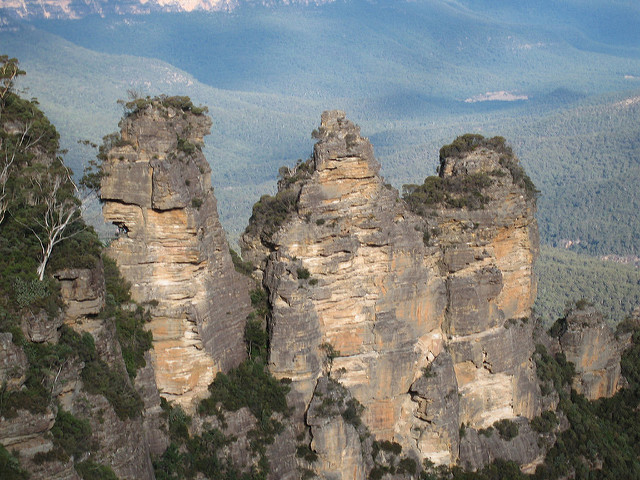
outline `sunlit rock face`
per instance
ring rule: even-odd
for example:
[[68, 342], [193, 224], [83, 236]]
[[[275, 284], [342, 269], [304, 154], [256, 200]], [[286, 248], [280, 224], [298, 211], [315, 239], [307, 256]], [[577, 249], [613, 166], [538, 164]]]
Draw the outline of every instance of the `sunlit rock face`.
[[608, 326], [601, 313], [592, 306], [587, 306], [582, 309], [575, 309], [567, 315], [565, 328], [559, 340], [561, 349], [568, 361], [574, 363], [576, 371], [572, 387], [591, 400], [613, 396], [621, 387], [621, 371], [620, 362], [623, 346], [616, 338], [612, 329]]
[[[498, 419], [536, 416], [540, 408], [532, 356], [531, 324], [528, 320], [536, 289], [532, 265], [538, 246], [534, 199], [512, 180], [509, 170], [500, 164], [500, 154], [484, 147], [442, 162], [441, 176], [466, 176], [491, 171], [493, 182], [482, 191], [490, 199], [484, 209], [472, 209], [437, 203], [429, 206], [429, 215], [415, 215], [393, 189], [383, 183], [371, 144], [341, 111], [323, 113], [312, 158], [288, 171], [283, 171], [276, 198], [262, 198], [242, 239], [243, 255], [262, 267], [259, 273], [270, 296], [270, 370], [278, 377], [291, 378], [298, 417], [307, 412], [307, 426], [322, 458], [335, 460], [320, 462], [339, 478], [359, 478], [364, 470], [355, 455], [341, 455], [340, 448], [354, 450], [347, 425], [334, 425], [344, 441], [330, 442], [319, 428], [318, 411], [315, 407], [309, 424], [309, 404], [316, 404], [317, 383], [328, 376], [341, 384], [363, 405], [362, 422], [376, 439], [400, 442], [404, 452], [442, 464], [456, 463], [459, 457], [459, 425], [482, 429]], [[267, 205], [287, 210], [274, 227], [268, 220]]]
[[225, 371], [239, 363], [246, 356], [243, 341], [244, 322], [250, 307], [246, 284], [234, 270], [225, 237], [218, 218], [216, 203], [210, 181], [210, 169], [200, 149], [211, 125], [209, 117], [154, 101], [125, 117], [121, 123], [121, 138], [113, 142], [104, 165], [105, 176], [101, 191], [104, 219], [118, 226], [120, 234], [109, 246], [108, 253], [118, 264], [123, 275], [132, 285], [132, 298], [151, 307], [152, 319], [149, 325], [154, 337], [154, 348], [151, 355], [158, 388], [164, 397], [174, 400], [188, 410], [192, 410], [196, 400], [207, 395], [207, 388], [218, 371]]

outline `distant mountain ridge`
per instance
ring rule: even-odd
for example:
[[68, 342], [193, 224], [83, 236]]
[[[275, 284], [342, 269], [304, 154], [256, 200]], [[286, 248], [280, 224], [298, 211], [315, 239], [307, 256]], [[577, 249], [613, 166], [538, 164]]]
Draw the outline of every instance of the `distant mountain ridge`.
[[11, 12], [21, 18], [29, 19], [34, 18], [57, 19], [78, 19], [89, 15], [132, 14], [147, 14], [153, 12], [180, 12], [203, 11], [217, 11], [232, 10], [243, 3], [253, 3], [267, 6], [281, 4], [302, 4], [306, 5], [327, 3], [333, 0], [260, 0], [256, 1], [236, 0], [96, 0], [3, 0], [0, 10]]

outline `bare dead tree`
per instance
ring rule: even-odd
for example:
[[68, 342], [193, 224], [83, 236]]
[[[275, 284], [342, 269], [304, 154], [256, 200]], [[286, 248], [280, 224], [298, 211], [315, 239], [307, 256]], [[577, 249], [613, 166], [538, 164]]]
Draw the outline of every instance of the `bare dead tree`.
[[[10, 154], [7, 142], [0, 138], [0, 173], [0, 225], [6, 215], [8, 204], [6, 188], [10, 173], [11, 168], [14, 163], [17, 152], [23, 147], [30, 129], [30, 125], [26, 125], [17, 143]], [[0, 120], [1, 122], [5, 106], [5, 97], [13, 88], [16, 77], [26, 74], [19, 68], [17, 59], [8, 57], [7, 55], [0, 55]]]
[[[8, 194], [6, 188], [9, 177], [10, 170], [15, 160], [15, 155], [9, 158], [8, 154], [1, 159], [3, 160], [0, 172], [0, 225], [1, 225], [5, 217], [9, 203], [7, 197]], [[2, 147], [2, 141], [0, 138], [0, 150]]]
[[79, 193], [79, 189], [73, 181], [69, 169], [59, 160], [62, 167], [61, 170], [44, 178], [34, 177], [31, 181], [41, 194], [39, 201], [43, 208], [43, 212], [34, 222], [41, 228], [38, 230], [28, 227], [34, 233], [41, 247], [41, 260], [36, 270], [40, 281], [44, 279], [45, 269], [55, 246], [67, 239], [77, 235], [79, 230], [69, 234], [65, 233], [67, 229], [81, 215], [82, 203], [74, 194], [64, 194], [63, 189], [71, 185], [74, 193]]

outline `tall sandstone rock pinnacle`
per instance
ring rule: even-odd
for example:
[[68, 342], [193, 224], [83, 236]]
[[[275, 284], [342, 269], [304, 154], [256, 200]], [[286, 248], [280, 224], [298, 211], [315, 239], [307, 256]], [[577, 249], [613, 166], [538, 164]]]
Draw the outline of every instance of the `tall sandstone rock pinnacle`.
[[244, 323], [250, 307], [246, 282], [235, 272], [224, 233], [218, 218], [216, 201], [210, 181], [210, 168], [201, 151], [204, 135], [210, 131], [211, 119], [188, 103], [184, 104], [164, 98], [140, 102], [121, 122], [120, 138], [113, 142], [106, 155], [101, 192], [105, 220], [118, 225], [120, 234], [108, 247], [108, 255], [115, 259], [123, 275], [132, 285], [132, 295], [135, 301], [150, 305], [152, 316], [149, 326], [154, 338], [152, 361], [157, 384], [162, 395], [192, 412], [196, 400], [208, 395], [207, 388], [218, 371], [225, 371], [239, 364], [246, 355], [243, 340]]
[[[522, 184], [521, 169], [504, 144], [478, 141], [470, 149], [443, 156], [436, 190], [423, 202], [417, 195], [405, 201], [381, 179], [371, 144], [341, 111], [323, 112], [312, 159], [282, 173], [277, 196], [261, 198], [242, 240], [243, 256], [254, 261], [270, 298], [270, 369], [276, 377], [292, 379], [292, 403], [312, 449], [320, 456], [313, 467], [322, 477], [364, 479], [368, 470], [365, 452], [371, 445], [345, 413], [332, 420], [330, 429], [323, 417], [332, 413], [322, 406], [333, 381], [347, 388], [344, 394], [362, 404], [362, 423], [376, 439], [399, 442], [405, 454], [418, 460], [427, 458], [439, 464], [457, 464], [462, 453], [468, 456], [478, 455], [479, 444], [461, 448], [460, 425], [473, 429], [485, 428], [500, 419], [530, 418], [540, 413], [540, 393], [536, 383], [530, 313], [537, 289], [532, 267], [538, 246], [534, 199]], [[464, 204], [473, 187], [483, 201], [480, 207]]]

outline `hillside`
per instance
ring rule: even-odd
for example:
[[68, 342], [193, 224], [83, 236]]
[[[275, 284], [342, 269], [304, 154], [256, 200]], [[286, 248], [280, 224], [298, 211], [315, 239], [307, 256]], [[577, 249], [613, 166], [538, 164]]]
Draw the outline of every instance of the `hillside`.
[[542, 247], [536, 266], [536, 271], [539, 277], [538, 297], [534, 306], [536, 313], [542, 317], [549, 326], [564, 315], [567, 308], [577, 301], [585, 300], [596, 305], [599, 310], [605, 313], [610, 324], [614, 325], [625, 319], [640, 303], [640, 272], [636, 265], [626, 265], [574, 253], [561, 248]]
[[[294, 130], [297, 124], [312, 126], [311, 118], [322, 108], [337, 106], [348, 111], [370, 130], [387, 179], [398, 187], [432, 173], [438, 146], [463, 130], [508, 135], [543, 193], [540, 211], [543, 242], [559, 245], [565, 240], [581, 240], [580, 250], [590, 254], [635, 254], [635, 229], [609, 237], [601, 232], [615, 232], [607, 218], [625, 225], [635, 202], [625, 182], [634, 177], [637, 154], [634, 105], [617, 109], [613, 104], [637, 94], [640, 66], [632, 49], [616, 36], [604, 42], [611, 48], [626, 48], [625, 53], [600, 51], [588, 42], [566, 41], [559, 14], [545, 14], [544, 4], [530, 16], [517, 9], [489, 15], [496, 10], [431, 1], [414, 4], [377, 5], [348, 2], [317, 7], [241, 8], [237, 14], [161, 14], [133, 17], [91, 17], [70, 23], [63, 21], [38, 22], [37, 26], [73, 42], [51, 48], [60, 40], [29, 29], [4, 33], [8, 47], [35, 73], [50, 77], [32, 89], [56, 121], [79, 116], [97, 106], [113, 114], [111, 122], [84, 119], [75, 123], [73, 130], [95, 141], [114, 128], [118, 108], [112, 103], [131, 87], [143, 94], [183, 90], [198, 101], [216, 106], [224, 149], [212, 151], [210, 161], [221, 168], [214, 184], [231, 190], [220, 194], [223, 223], [235, 238], [243, 223], [232, 219], [248, 217], [250, 202], [234, 194], [235, 185], [263, 193], [278, 166], [308, 156], [310, 142]], [[102, 85], [87, 94], [84, 108], [65, 108], [65, 115], [55, 115], [64, 101], [62, 84], [77, 85], [81, 93], [89, 85]], [[143, 56], [148, 67], [138, 69], [131, 57], [92, 57], [86, 49], [73, 62], [52, 52], [75, 49], [74, 45], [109, 54]], [[588, 9], [568, 8], [576, 31], [588, 31]], [[524, 98], [528, 100], [464, 102], [503, 91], [493, 98]], [[107, 69], [114, 64], [127, 65], [125, 77]], [[52, 70], [70, 75], [70, 80], [51, 78]], [[629, 90], [628, 94], [608, 98], [606, 92]], [[280, 140], [278, 149], [267, 140], [270, 133]], [[99, 71], [106, 77], [97, 79], [89, 73]], [[152, 57], [169, 63], [154, 66]]]
[[373, 100], [389, 103], [411, 98], [415, 108], [400, 115], [405, 118], [418, 108], [431, 108], [439, 103], [449, 108], [489, 92], [504, 91], [529, 98], [542, 96], [562, 87], [584, 95], [628, 88], [629, 80], [625, 75], [638, 76], [637, 63], [640, 53], [623, 57], [593, 50], [582, 44], [575, 45], [565, 40], [565, 30], [504, 20], [476, 11], [459, 8], [453, 3], [434, 0], [371, 3], [360, 0], [354, 0], [315, 7], [285, 6], [270, 8], [246, 6], [231, 14], [221, 13], [156, 14], [123, 18], [119, 16], [91, 17], [77, 21], [36, 21], [34, 25], [87, 48], [106, 53], [128, 54], [160, 59], [190, 73], [203, 83], [220, 88], [244, 91], [264, 92], [322, 99], [339, 98]]

